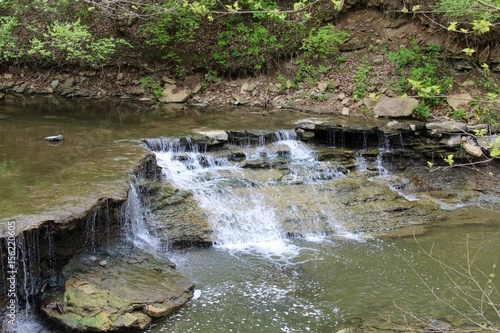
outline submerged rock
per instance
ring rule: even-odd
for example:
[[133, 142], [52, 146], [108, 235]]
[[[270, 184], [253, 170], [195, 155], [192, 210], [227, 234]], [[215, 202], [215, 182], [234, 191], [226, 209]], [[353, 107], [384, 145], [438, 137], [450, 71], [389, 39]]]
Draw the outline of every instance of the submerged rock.
[[[93, 256], [83, 255], [73, 258], [63, 270], [64, 288], [58, 288], [49, 291], [43, 295], [42, 311], [52, 320], [69, 329], [81, 332], [91, 331], [96, 332], [103, 332], [127, 329], [144, 329], [152, 322], [153, 318], [161, 317], [169, 314], [175, 309], [187, 302], [193, 296], [194, 286], [187, 278], [175, 270], [175, 265], [163, 256], [155, 256], [133, 249], [133, 254], [129, 249], [115, 248]], [[107, 261], [107, 265], [99, 265], [103, 260]]]

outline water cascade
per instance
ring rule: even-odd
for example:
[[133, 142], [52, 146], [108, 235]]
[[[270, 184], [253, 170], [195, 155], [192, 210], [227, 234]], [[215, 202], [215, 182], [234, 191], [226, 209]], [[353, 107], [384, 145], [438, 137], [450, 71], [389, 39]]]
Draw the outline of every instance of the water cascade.
[[133, 176], [130, 184], [130, 188], [128, 193], [127, 200], [123, 208], [122, 218], [123, 220], [123, 233], [126, 239], [141, 249], [151, 249], [160, 250], [161, 246], [159, 241], [156, 237], [152, 236], [148, 229], [148, 223], [152, 218], [151, 213], [148, 207], [142, 203], [142, 197], [137, 177]]
[[[314, 235], [329, 233], [345, 234], [346, 230], [334, 217], [338, 214], [325, 204], [329, 199], [323, 185], [345, 176], [333, 164], [318, 161], [313, 150], [306, 144], [297, 140], [293, 130], [281, 130], [274, 133], [273, 138], [262, 136], [253, 141], [257, 144], [252, 146], [249, 139], [240, 140], [238, 145], [230, 145], [229, 150], [238, 152], [238, 156], [245, 156], [241, 160], [235, 161], [231, 159], [232, 154], [223, 155], [215, 153], [201, 152], [196, 145], [182, 146], [181, 140], [164, 138], [147, 140], [147, 145], [154, 150], [159, 164], [163, 169], [164, 177], [179, 189], [192, 192], [199, 205], [208, 215], [216, 238], [215, 245], [233, 248], [247, 248], [286, 242], [287, 234]], [[293, 231], [282, 229], [283, 222], [293, 226]], [[321, 203], [316, 207], [316, 200]]]

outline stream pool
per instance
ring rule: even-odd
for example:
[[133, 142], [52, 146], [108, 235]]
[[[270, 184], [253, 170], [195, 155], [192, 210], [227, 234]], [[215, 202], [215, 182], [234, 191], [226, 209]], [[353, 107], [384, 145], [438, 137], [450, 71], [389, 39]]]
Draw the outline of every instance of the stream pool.
[[[479, 273], [481, 269], [487, 276], [495, 271], [494, 265], [498, 263], [500, 252], [500, 214], [477, 209], [463, 208], [453, 212], [448, 221], [428, 228], [421, 235], [386, 238], [299, 238], [280, 243], [244, 251], [219, 248], [176, 251], [170, 256], [180, 270], [194, 281], [197, 287], [195, 298], [171, 317], [158, 322], [146, 332], [335, 332], [345, 327], [389, 328], [392, 324], [406, 327], [405, 318], [416, 327], [420, 327], [415, 318], [411, 318], [410, 313], [428, 325], [434, 320], [447, 325], [466, 326], [471, 322], [451, 309], [451, 305], [478, 320], [476, 314], [460, 298], [460, 292], [474, 287], [471, 282], [455, 275], [425, 254], [423, 250], [430, 251], [445, 264], [454, 268], [467, 267], [467, 254], [477, 267], [472, 273], [484, 288], [487, 284], [486, 278]], [[489, 310], [485, 313], [496, 325], [500, 325], [500, 318]], [[497, 273], [491, 281], [499, 286], [500, 278]], [[442, 301], [432, 294], [425, 284], [432, 288]], [[493, 296], [498, 305], [500, 294], [494, 292]], [[450, 277], [459, 284], [452, 288]], [[479, 302], [473, 302], [474, 307], [480, 308]], [[476, 291], [472, 291], [473, 296], [480, 296]], [[418, 227], [415, 232], [423, 232]]]
[[[494, 273], [500, 254], [500, 213], [467, 205], [447, 212], [448, 220], [424, 227], [416, 226], [376, 236], [361, 233], [325, 236], [312, 234], [304, 237], [284, 237], [251, 246], [232, 248], [223, 243], [210, 248], [189, 248], [181, 250], [169, 250], [168, 255], [177, 265], [178, 269], [196, 283], [196, 291], [193, 299], [169, 317], [156, 321], [146, 332], [242, 332], [336, 332], [346, 327], [357, 327], [367, 331], [409, 326], [428, 328], [430, 324], [468, 327], [475, 320], [485, 323], [473, 309], [481, 309], [481, 297], [488, 294], [498, 310], [500, 302], [500, 293], [490, 286], [500, 286], [500, 275]], [[84, 107], [78, 103], [45, 98], [12, 103], [0, 102], [0, 113], [5, 116], [0, 121], [0, 198], [2, 209], [0, 220], [23, 214], [39, 214], [61, 203], [58, 195], [74, 199], [82, 195], [93, 196], [99, 187], [106, 187], [123, 172], [124, 160], [118, 157], [131, 146], [121, 146], [122, 141], [132, 141], [136, 150], [139, 138], [188, 135], [193, 128], [229, 129], [253, 128], [268, 129], [293, 128], [293, 122], [307, 116], [285, 111], [265, 117], [248, 109], [208, 110], [174, 108], [151, 112], [145, 105], [93, 103]], [[21, 326], [23, 332], [57, 332], [55, 328], [46, 328], [27, 320]], [[497, 328], [500, 324], [500, 317], [487, 305], [483, 313]], [[43, 140], [44, 136], [62, 134], [66, 137], [61, 144], [51, 145]], [[469, 294], [472, 308], [464, 300]], [[435, 261], [424, 252], [431, 251]]]

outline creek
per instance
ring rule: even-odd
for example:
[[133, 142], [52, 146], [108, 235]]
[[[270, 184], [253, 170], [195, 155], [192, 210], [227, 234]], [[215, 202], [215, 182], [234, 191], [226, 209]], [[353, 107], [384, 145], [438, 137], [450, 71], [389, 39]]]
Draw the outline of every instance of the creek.
[[[120, 183], [128, 193], [124, 212], [126, 237], [139, 247], [165, 253], [196, 286], [193, 299], [170, 316], [155, 321], [146, 332], [334, 332], [346, 327], [363, 327], [367, 330], [391, 328], [390, 322], [405, 326], [405, 319], [417, 326], [421, 325], [408, 316], [410, 312], [427, 324], [436, 319], [440, 324], [467, 327], [470, 323], [431, 293], [424, 284], [431, 286], [438, 296], [467, 315], [476, 316], [461, 300], [442, 265], [425, 255], [423, 249], [432, 251], [443, 262], [456, 267], [467, 263], [467, 254], [478, 254], [475, 263], [487, 276], [476, 275], [483, 285], [494, 270], [500, 251], [500, 213], [478, 207], [459, 200], [440, 200], [447, 209], [429, 217], [414, 207], [426, 200], [426, 195], [403, 186], [410, 177], [389, 158], [394, 148], [384, 136], [372, 147], [363, 139], [350, 168], [329, 160], [319, 161], [319, 152], [339, 144], [340, 140], [331, 140], [321, 147], [297, 140], [293, 124], [306, 115], [284, 111], [264, 115], [252, 109], [232, 108], [228, 110], [171, 108], [153, 111], [141, 104], [93, 102], [89, 104], [41, 97], [36, 100], [21, 100], [0, 109], [5, 119], [0, 120], [0, 178], [2, 210], [1, 221], [18, 219], [23, 227], [33, 216], [65, 213], [102, 197], [115, 195], [115, 187]], [[206, 216], [213, 233], [213, 246], [179, 248], [169, 243], [169, 234], [158, 234], [154, 215], [138, 187], [139, 180], [126, 174], [144, 151], [145, 146], [153, 151], [162, 170], [161, 180], [192, 196]], [[230, 138], [227, 147], [212, 151], [189, 141], [194, 129], [243, 130], [250, 129], [274, 134], [251, 142]], [[395, 208], [389, 215], [400, 223], [394, 232], [385, 220], [388, 209], [376, 208], [385, 201]], [[85, 229], [88, 251], [95, 251], [97, 232], [92, 225]], [[22, 328], [40, 332], [56, 332], [57, 328], [46, 328], [27, 319]], [[60, 144], [45, 143], [44, 136], [63, 134], [65, 138]], [[453, 193], [455, 183], [443, 177], [439, 187]], [[494, 285], [500, 286], [500, 275], [490, 277]], [[404, 150], [404, 139], [400, 137], [397, 149]], [[381, 152], [374, 157], [367, 153], [374, 148]], [[500, 318], [487, 314], [498, 326]], [[49, 243], [65, 241], [49, 237]], [[187, 144], [181, 144], [179, 138], [187, 138]]]

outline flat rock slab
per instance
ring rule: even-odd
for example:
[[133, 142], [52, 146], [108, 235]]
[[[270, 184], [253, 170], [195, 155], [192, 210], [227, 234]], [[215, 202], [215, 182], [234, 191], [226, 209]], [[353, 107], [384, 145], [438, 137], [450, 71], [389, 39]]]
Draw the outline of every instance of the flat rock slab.
[[380, 99], [373, 109], [373, 111], [376, 116], [397, 118], [404, 117], [408, 117], [412, 115], [414, 107], [418, 105], [418, 100], [411, 98], [404, 98], [398, 97], [396, 98], [384, 98]]
[[[144, 329], [151, 323], [153, 318], [165, 316], [192, 298], [194, 290], [194, 286], [192, 282], [175, 270], [175, 265], [166, 258], [160, 255], [154, 256], [147, 253], [138, 251], [130, 252], [130, 248], [114, 248], [95, 255], [82, 255], [74, 257], [63, 270], [63, 274], [65, 282], [64, 288], [49, 289], [43, 296], [42, 311], [52, 320], [69, 329], [81, 332], [103, 332], [127, 329]], [[98, 264], [106, 259], [106, 266]]]
[[467, 109], [472, 100], [472, 98], [470, 94], [466, 92], [467, 93], [463, 93], [452, 95], [448, 97], [447, 98], [447, 102], [454, 111], [456, 111], [461, 108]]

